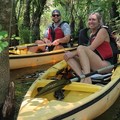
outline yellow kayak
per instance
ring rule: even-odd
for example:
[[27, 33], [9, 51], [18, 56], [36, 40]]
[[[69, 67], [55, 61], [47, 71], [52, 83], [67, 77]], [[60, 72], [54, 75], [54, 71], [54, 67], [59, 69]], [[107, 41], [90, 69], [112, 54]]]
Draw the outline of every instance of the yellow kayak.
[[21, 49], [22, 48], [20, 47], [24, 48], [25, 48], [24, 46], [19, 46], [18, 48], [20, 48], [20, 49], [17, 49], [17, 50], [13, 48], [9, 48], [12, 50], [9, 50], [9, 57], [10, 65], [10, 69], [17, 69], [22, 68], [35, 66], [49, 64], [54, 64], [62, 60], [63, 60], [63, 56], [66, 51], [68, 51], [75, 52], [76, 48], [77, 47], [66, 48], [58, 50], [56, 50], [48, 52], [44, 52], [36, 53], [28, 52], [27, 49]]
[[[60, 100], [56, 99], [54, 92], [54, 90], [50, 92], [48, 89], [48, 93], [43, 94], [39, 94], [39, 90], [41, 91], [43, 90], [41, 89], [46, 87], [46, 85], [50, 85], [51, 82], [56, 81], [56, 84], [58, 81], [62, 81], [62, 79], [57, 81], [58, 80], [54, 80], [55, 76], [61, 71], [65, 70], [68, 67], [66, 62], [63, 60], [50, 68], [32, 84], [25, 96], [21, 105], [17, 119], [18, 120], [91, 120], [97, 117], [103, 113], [113, 105], [113, 104], [119, 96], [120, 94], [120, 66], [116, 66], [118, 67], [113, 71], [111, 79], [107, 84], [98, 83], [90, 84], [83, 83], [77, 82], [72, 82], [67, 84], [62, 87], [63, 95], [64, 93], [64, 98]], [[54, 87], [54, 84], [53, 84], [49, 87]]]

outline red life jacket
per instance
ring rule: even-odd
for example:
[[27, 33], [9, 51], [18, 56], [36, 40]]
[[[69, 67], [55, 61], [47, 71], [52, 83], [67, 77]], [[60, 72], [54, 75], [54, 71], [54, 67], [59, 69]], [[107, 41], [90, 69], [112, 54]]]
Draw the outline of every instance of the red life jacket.
[[[53, 30], [54, 29], [53, 26], [52, 26], [49, 28], [49, 31], [48, 31], [48, 38], [52, 43], [54, 40], [59, 39], [64, 37], [64, 34], [60, 26], [62, 25], [60, 24], [54, 31]], [[54, 35], [54, 38], [53, 35]], [[53, 33], [54, 32], [54, 33]]]
[[103, 59], [105, 59], [113, 57], [113, 52], [109, 42], [105, 41], [101, 44], [101, 45], [96, 48], [97, 51], [102, 58]]
[[[96, 48], [97, 51], [102, 58], [103, 59], [105, 59], [113, 57], [113, 53], [110, 43], [106, 41], [104, 41], [101, 45]], [[96, 34], [92, 37], [91, 42], [92, 43], [94, 41], [95, 37], [97, 34]], [[98, 31], [97, 32], [98, 34]]]

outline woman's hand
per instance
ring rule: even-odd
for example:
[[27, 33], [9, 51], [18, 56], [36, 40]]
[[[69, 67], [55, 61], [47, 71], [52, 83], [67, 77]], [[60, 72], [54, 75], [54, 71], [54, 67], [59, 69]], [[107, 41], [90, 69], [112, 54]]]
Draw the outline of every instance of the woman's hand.
[[64, 59], [67, 61], [75, 56], [72, 52], [69, 51], [64, 54]]

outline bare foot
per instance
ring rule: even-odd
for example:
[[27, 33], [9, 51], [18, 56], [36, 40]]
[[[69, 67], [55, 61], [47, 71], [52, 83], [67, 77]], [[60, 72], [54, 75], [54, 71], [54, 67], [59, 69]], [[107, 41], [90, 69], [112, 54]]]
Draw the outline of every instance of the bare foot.
[[84, 83], [92, 84], [91, 78], [89, 76], [88, 78], [82, 79], [81, 82]]

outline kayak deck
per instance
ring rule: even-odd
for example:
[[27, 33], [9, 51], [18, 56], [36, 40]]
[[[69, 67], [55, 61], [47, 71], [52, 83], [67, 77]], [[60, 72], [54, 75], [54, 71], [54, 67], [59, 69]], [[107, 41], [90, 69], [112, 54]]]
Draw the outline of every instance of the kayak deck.
[[82, 119], [90, 120], [95, 118], [105, 112], [115, 101], [118, 97], [120, 93], [119, 91], [120, 89], [120, 66], [116, 68], [112, 75], [111, 80], [108, 84], [105, 85], [95, 84], [96, 85], [77, 82], [73, 82], [69, 84], [62, 88], [64, 92], [63, 92], [65, 97], [61, 100], [57, 100], [54, 96], [54, 91], [50, 93], [43, 95], [36, 96], [38, 93], [38, 89], [45, 87], [45, 86], [53, 81], [52, 78], [56, 76], [57, 72], [61, 70], [62, 68], [66, 68], [67, 64], [63, 61], [56, 65], [55, 65], [48, 70], [32, 84], [32, 85], [25, 96], [20, 109], [17, 120], [49, 120], [47, 119], [56, 120], [62, 120], [60, 119], [70, 120], [74, 119], [79, 120], [84, 120]]
[[[91, 95], [96, 92], [102, 89], [102, 87], [100, 86], [90, 84], [86, 84], [78, 82], [73, 82], [72, 84], [66, 85], [63, 89], [64, 92], [63, 93], [65, 97], [64, 98], [62, 101], [67, 102], [76, 102]], [[53, 81], [50, 80], [39, 80], [41, 81], [37, 81], [35, 86], [36, 86], [34, 90], [32, 92], [30, 97], [33, 98], [34, 98], [37, 93], [38, 93], [37, 89], [40, 88], [44, 87], [46, 85], [51, 82]], [[42, 98], [46, 98], [48, 101], [55, 100], [57, 99], [54, 97], [54, 92], [51, 93], [39, 96], [38, 97]]]

